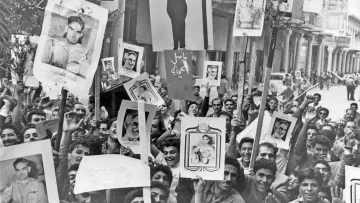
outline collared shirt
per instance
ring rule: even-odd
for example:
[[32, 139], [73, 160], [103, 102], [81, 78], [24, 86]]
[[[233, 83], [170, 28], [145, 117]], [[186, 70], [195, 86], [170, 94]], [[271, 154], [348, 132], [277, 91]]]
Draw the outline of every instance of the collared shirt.
[[109, 146], [107, 142], [104, 142], [102, 145], [102, 154], [120, 154], [120, 146], [115, 148], [116, 149], [113, 149]]
[[9, 184], [4, 191], [4, 193], [2, 197], [2, 202], [23, 203], [47, 203], [48, 201], [45, 190], [45, 187], [42, 181], [38, 179], [29, 177], [24, 185], [17, 180]]
[[[241, 203], [245, 203], [245, 201], [237, 191], [231, 188], [228, 192], [222, 196], [219, 197], [215, 196], [215, 190], [217, 186], [215, 181], [212, 186], [207, 187], [204, 191], [203, 196], [203, 202], [201, 203]], [[193, 203], [195, 194], [191, 202]]]

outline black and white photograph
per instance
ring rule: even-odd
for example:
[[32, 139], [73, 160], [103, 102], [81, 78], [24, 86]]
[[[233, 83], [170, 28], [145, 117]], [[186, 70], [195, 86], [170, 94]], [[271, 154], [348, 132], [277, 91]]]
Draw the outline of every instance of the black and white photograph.
[[157, 106], [161, 105], [165, 102], [164, 101], [160, 96], [159, 94], [151, 84], [150, 80], [149, 79], [146, 74], [141, 74], [141, 75], [135, 78], [124, 84], [124, 87], [132, 101], [137, 101], [141, 100], [145, 102], [145, 103], [152, 104]]
[[[83, 96], [88, 90], [91, 85], [93, 77], [97, 67], [102, 45], [108, 13], [106, 9], [89, 2], [83, 1], [78, 4], [71, 4], [66, 0], [62, 0], [60, 5], [53, 0], [49, 0], [46, 9], [42, 31], [38, 46], [34, 64], [34, 75], [42, 82], [49, 84], [59, 84], [70, 91]], [[82, 86], [78, 86], [79, 82], [81, 82]]]
[[[140, 132], [139, 119], [138, 106], [138, 102], [134, 102], [123, 100], [121, 104], [118, 114], [118, 118], [117, 123], [118, 129], [117, 134], [119, 142], [126, 147], [128, 147], [136, 154], [140, 154], [141, 150], [140, 146], [141, 146]], [[145, 118], [147, 135], [150, 135], [151, 125], [152, 121], [155, 115], [156, 110], [156, 106], [148, 104], [145, 104]]]
[[260, 36], [262, 35], [264, 20], [264, 13], [266, 1], [264, 0], [237, 0], [236, 8], [235, 13], [234, 27], [233, 32], [233, 36]]
[[220, 86], [221, 77], [222, 69], [222, 62], [214, 61], [205, 61], [204, 65], [203, 74], [202, 85], [206, 85], [208, 84], [211, 86]]
[[114, 57], [108, 57], [110, 58], [105, 58], [101, 59], [102, 63], [103, 69], [104, 72], [109, 75], [114, 74], [115, 70], [114, 63]]
[[134, 78], [140, 75], [141, 69], [141, 65], [143, 57], [144, 49], [143, 47], [138, 46], [126, 43], [119, 41], [118, 47], [119, 53], [119, 65], [118, 63], [119, 70], [119, 74], [133, 78]]
[[155, 0], [150, 2], [150, 13], [151, 27], [153, 47], [153, 51], [174, 50], [211, 50], [214, 48], [213, 35], [212, 3], [206, 0]]
[[26, 202], [31, 203], [58, 203], [59, 201], [56, 183], [54, 166], [51, 147], [50, 140], [46, 140], [42, 141], [34, 142], [7, 147], [5, 153], [0, 158], [0, 199], [2, 203]]
[[187, 117], [182, 119], [181, 128], [181, 136], [180, 159], [180, 171], [181, 177], [194, 178], [199, 174], [203, 179], [212, 180], [222, 180], [224, 175], [223, 171], [225, 154], [225, 118], [195, 118]]
[[267, 135], [266, 135], [265, 139], [274, 142], [277, 146], [279, 148], [285, 149], [289, 149], [290, 140], [292, 136], [292, 132], [294, 128], [296, 122], [296, 118], [282, 113], [276, 112], [274, 112]]

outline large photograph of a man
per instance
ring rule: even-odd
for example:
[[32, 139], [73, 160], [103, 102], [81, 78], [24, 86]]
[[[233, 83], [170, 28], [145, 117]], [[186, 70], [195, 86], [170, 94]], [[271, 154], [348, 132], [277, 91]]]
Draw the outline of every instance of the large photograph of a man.
[[291, 116], [287, 115], [277, 112], [275, 112], [272, 117], [272, 118], [268, 132], [265, 137], [265, 139], [276, 144], [278, 148], [287, 149], [289, 149], [290, 145], [289, 147], [290, 140], [292, 136], [292, 132], [296, 122], [296, 118], [295, 118]]
[[213, 36], [212, 5], [211, 1], [205, 0], [150, 0], [150, 15], [153, 51], [174, 50], [210, 50], [214, 49]]
[[[55, 0], [49, 0], [45, 12], [43, 27], [39, 42], [34, 65], [34, 75], [42, 82], [50, 85], [55, 84], [60, 85], [72, 92], [78, 95], [83, 95], [87, 92], [91, 85], [93, 77], [97, 67], [102, 45], [102, 40], [104, 35], [107, 18], [107, 10], [101, 7], [86, 1], [77, 4], [68, 2], [71, 0], [62, 0], [62, 4], [57, 4]], [[77, 85], [81, 82], [81, 86]]]
[[202, 85], [206, 85], [208, 84], [211, 86], [220, 86], [221, 77], [222, 67], [222, 62], [214, 61], [205, 61], [203, 73]]
[[118, 63], [119, 70], [119, 74], [125, 76], [132, 78], [134, 78], [140, 75], [142, 58], [143, 58], [144, 48], [139, 46], [134, 45], [122, 42], [119, 42], [118, 46], [119, 52], [119, 65]]

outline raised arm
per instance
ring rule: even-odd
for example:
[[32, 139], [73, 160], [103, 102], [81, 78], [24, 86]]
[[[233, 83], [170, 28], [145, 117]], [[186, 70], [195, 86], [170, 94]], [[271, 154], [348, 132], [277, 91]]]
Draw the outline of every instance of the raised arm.
[[315, 108], [310, 108], [306, 113], [305, 122], [300, 132], [297, 140], [295, 146], [294, 152], [296, 157], [300, 159], [304, 156], [306, 155], [307, 151], [306, 145], [307, 137], [307, 130], [312, 120], [316, 118], [316, 112]]
[[236, 159], [237, 157], [237, 153], [236, 148], [237, 143], [236, 139], [238, 134], [246, 127], [245, 125], [245, 121], [241, 120], [236, 117], [231, 121], [232, 129], [230, 133], [230, 140], [228, 148], [228, 150], [225, 155]]

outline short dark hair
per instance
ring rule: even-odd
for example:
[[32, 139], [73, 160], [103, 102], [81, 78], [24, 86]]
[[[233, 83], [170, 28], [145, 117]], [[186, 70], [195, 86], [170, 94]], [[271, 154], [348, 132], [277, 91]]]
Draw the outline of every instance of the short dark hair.
[[325, 111], [328, 116], [329, 114], [329, 110], [326, 108], [322, 107], [321, 109], [320, 107], [319, 114], [321, 111]]
[[279, 101], [276, 97], [272, 96], [269, 98], [269, 102], [272, 100], [277, 102], [278, 104], [279, 102]]
[[171, 100], [173, 99], [165, 99], [165, 103], [164, 104], [168, 107], [170, 107], [173, 101]]
[[230, 113], [225, 111], [221, 111], [218, 116], [219, 117], [222, 115], [228, 116], [230, 119], [230, 120], [234, 118], [233, 117]]
[[271, 161], [267, 159], [262, 158], [260, 159], [255, 161], [253, 169], [254, 175], [258, 170], [263, 169], [267, 169], [272, 171], [273, 173], [273, 175], [275, 175], [277, 171], [277, 167], [275, 162], [273, 161]]
[[325, 136], [320, 134], [320, 135], [315, 136], [315, 137], [312, 144], [313, 144], [313, 147], [317, 144], [323, 145], [329, 148], [330, 150], [330, 142], [329, 138], [328, 138]]
[[89, 96], [89, 100], [88, 103], [93, 104], [95, 104], [95, 97], [96, 96], [93, 95]]
[[91, 147], [89, 141], [82, 138], [81, 138], [77, 140], [70, 145], [70, 152], [71, 154], [74, 150], [76, 148], [81, 145], [85, 147], [89, 148], [90, 154], [92, 154], [91, 149]]
[[358, 104], [354, 102], [350, 104], [350, 108], [352, 106], [356, 106], [356, 108], [358, 108]]
[[107, 126], [109, 130], [111, 128], [109, 127], [113, 124], [112, 123], [117, 121], [117, 117], [115, 117], [111, 119], [108, 121], [108, 126]]
[[315, 125], [310, 125], [307, 129], [307, 130], [311, 129], [316, 131], [316, 134], [319, 134], [318, 130]]
[[102, 124], [106, 124], [108, 127], [109, 121], [108, 119], [101, 119], [99, 122], [99, 127], [101, 123]]
[[193, 89], [197, 88], [200, 89], [200, 86], [198, 85], [194, 85]]
[[16, 165], [20, 163], [25, 163], [28, 167], [29, 165], [29, 161], [27, 159], [23, 158], [17, 158], [13, 163], [14, 169], [16, 169]]
[[[274, 155], [276, 155], [278, 150], [278, 148], [273, 144], [269, 142], [264, 142], [259, 144], [259, 148], [257, 149], [260, 149], [260, 147], [265, 147], [273, 149], [274, 153]], [[256, 152], [259, 153], [259, 150]], [[258, 155], [259, 154], [255, 155], [258, 156]]]
[[81, 17], [77, 16], [70, 16], [68, 19], [68, 25], [69, 25], [74, 22], [79, 23], [81, 27], [81, 31], [84, 29], [85, 25], [85, 24]]
[[231, 101], [233, 105], [235, 105], [235, 101], [231, 99], [226, 99], [224, 100], [224, 104], [225, 104], [230, 101], [230, 103]]
[[18, 138], [19, 141], [22, 142], [23, 142], [23, 137], [20, 133], [19, 131], [13, 124], [9, 123], [5, 123], [2, 128], [3, 129], [0, 129], [2, 131], [0, 131], [2, 135], [2, 132], [6, 129], [12, 129]]
[[223, 106], [222, 100], [219, 98], [214, 98], [211, 103], [213, 106], [214, 101], [220, 101], [220, 104]]
[[75, 105], [79, 104], [84, 106], [83, 103], [79, 102], [74, 102], [73, 104], [72, 102], [72, 107], [74, 110]]
[[28, 124], [22, 131], [23, 136], [28, 129], [33, 129], [31, 128], [36, 129], [36, 125], [32, 124]]
[[326, 160], [320, 159], [319, 159], [315, 161], [313, 165], [314, 169], [317, 164], [322, 164], [326, 166], [331, 173], [331, 168], [329, 164]]
[[171, 137], [166, 139], [160, 143], [160, 151], [163, 151], [163, 148], [166, 147], [176, 147], [180, 153], [180, 140], [179, 138]]
[[237, 99], [238, 95], [231, 95], [231, 97], [229, 98], [236, 97]]
[[247, 143], [251, 143], [253, 146], [254, 140], [255, 139], [248, 137], [243, 137], [240, 141], [239, 146], [238, 144], [240, 150], [242, 146], [242, 144]]
[[298, 176], [298, 180], [300, 185], [305, 179], [309, 179], [316, 180], [318, 183], [320, 187], [321, 187], [323, 183], [323, 179], [321, 174], [317, 172], [312, 168], [307, 168], [301, 171], [300, 172]]
[[239, 161], [236, 159], [232, 157], [226, 156], [225, 159], [225, 165], [230, 165], [234, 166], [237, 170], [237, 175], [238, 177], [236, 178], [239, 178], [242, 173], [243, 175], [242, 167], [240, 165]]
[[357, 112], [353, 109], [349, 108], [347, 110], [346, 108], [346, 113], [349, 111], [353, 111], [355, 113]]
[[160, 165], [162, 164], [158, 165], [154, 167], [150, 167], [150, 179], [152, 179], [152, 176], [156, 173], [160, 171], [164, 172], [169, 179], [171, 185], [173, 177], [171, 169], [168, 166], [164, 165]]
[[75, 164], [71, 165], [68, 169], [68, 172], [74, 171], [78, 171], [79, 169], [79, 164]]
[[321, 94], [317, 93], [316, 94], [315, 92], [314, 97], [317, 96], [318, 96], [321, 101]]
[[137, 197], [143, 197], [143, 189], [136, 189], [132, 190], [126, 194], [126, 197], [125, 195], [123, 203], [131, 203], [131, 201]]
[[151, 188], [157, 188], [164, 191], [165, 192], [165, 196], [168, 197], [170, 192], [168, 186], [160, 182], [155, 181], [151, 181]]
[[193, 101], [189, 103], [187, 107], [187, 111], [189, 109], [192, 104], [196, 104], [199, 109], [199, 104], [197, 102]]
[[27, 114], [26, 119], [30, 124], [33, 115], [38, 115], [46, 117], [46, 114], [43, 110], [39, 109], [34, 109], [32, 110]]

